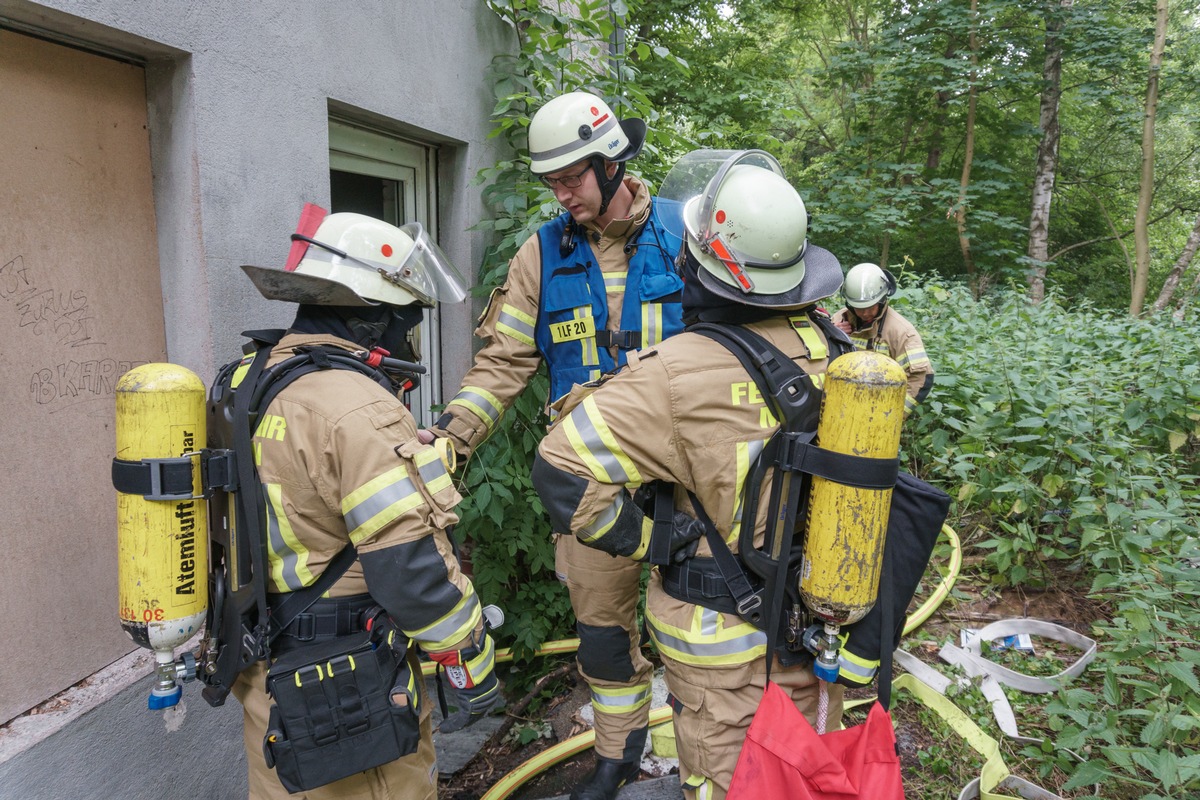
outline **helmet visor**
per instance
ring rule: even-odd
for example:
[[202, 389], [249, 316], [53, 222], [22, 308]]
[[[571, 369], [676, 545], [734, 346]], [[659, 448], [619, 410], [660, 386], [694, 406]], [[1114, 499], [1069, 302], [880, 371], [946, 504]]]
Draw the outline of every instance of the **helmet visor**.
[[[782, 167], [773, 155], [761, 150], [729, 150], [699, 149], [684, 155], [672, 168], [664, 180], [658, 195], [665, 199], [678, 201], [683, 207], [694, 201], [694, 217], [699, 223], [699, 230], [691, 231], [693, 238], [703, 241], [710, 237], [707, 229], [713, 213], [717, 194], [723, 179], [735, 165], [744, 164], [765, 168], [783, 177]], [[690, 232], [686, 229], [671, 232], [683, 237]]]
[[[388, 264], [354, 255], [313, 238], [294, 233], [291, 239], [304, 241], [316, 246], [316, 250], [310, 247], [304, 259], [334, 263], [341, 267], [375, 273], [383, 280], [411, 294], [421, 303], [432, 306], [437, 302], [454, 303], [462, 301], [466, 295], [465, 283], [461, 275], [437, 244], [431, 240], [420, 222], [411, 222], [399, 229], [412, 240], [413, 244], [408, 253], [399, 264]], [[357, 282], [351, 279], [347, 282], [352, 285]]]

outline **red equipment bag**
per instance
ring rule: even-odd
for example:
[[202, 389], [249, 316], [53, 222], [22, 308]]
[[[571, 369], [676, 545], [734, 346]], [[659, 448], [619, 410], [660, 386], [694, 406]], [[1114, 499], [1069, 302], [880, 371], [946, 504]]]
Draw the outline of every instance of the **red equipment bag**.
[[759, 800], [778, 798], [793, 800], [848, 800], [852, 798], [875, 800], [904, 800], [900, 763], [891, 718], [878, 702], [873, 705], [864, 724], [819, 735], [800, 712], [787, 694], [773, 682], [769, 682], [750, 727], [731, 782], [727, 800]]

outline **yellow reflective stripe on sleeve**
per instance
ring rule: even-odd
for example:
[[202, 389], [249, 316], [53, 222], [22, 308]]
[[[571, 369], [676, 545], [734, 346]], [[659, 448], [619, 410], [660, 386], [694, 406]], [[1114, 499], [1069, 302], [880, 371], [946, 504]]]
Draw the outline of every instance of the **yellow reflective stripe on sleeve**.
[[918, 406], [917, 400], [910, 394], [905, 394], [905, 414], [909, 414]]
[[930, 364], [925, 350], [909, 350], [900, 354], [896, 359], [899, 365], [909, 372], [927, 368]]
[[815, 387], [822, 390], [825, 379], [825, 373], [821, 373], [810, 376], [812, 380]]
[[601, 511], [599, 515], [589, 524], [579, 529], [576, 534], [579, 539], [586, 544], [590, 544], [600, 538], [611, 529], [624, 506], [624, 498], [623, 493], [615, 497], [613, 503]]
[[356, 545], [406, 513], [424, 504], [423, 497], [410, 478], [406, 466], [402, 464], [373, 479], [343, 498], [341, 507], [351, 541]]
[[443, 462], [434, 447], [426, 447], [415, 454], [414, 461], [423, 482], [430, 493], [434, 494], [452, 486], [452, 480]]
[[802, 316], [789, 318], [793, 328], [808, 350], [810, 360], [821, 360], [828, 357], [828, 349], [818, 333], [807, 318]]
[[271, 583], [278, 592], [296, 591], [312, 583], [316, 579], [308, 567], [309, 551], [296, 537], [285, 512], [281, 484], [262, 484], [266, 500], [266, 517], [268, 544], [268, 562]]
[[472, 585], [468, 583], [460, 600], [448, 613], [428, 626], [415, 630], [403, 630], [405, 634], [428, 652], [444, 651], [471, 635], [482, 620], [481, 606]]
[[576, 453], [589, 469], [596, 480], [610, 485], [639, 484], [643, 482], [637, 467], [619, 445], [600, 413], [593, 396], [589, 396], [562, 421], [563, 429]]
[[639, 561], [645, 558], [650, 545], [654, 522], [652, 517], [643, 517], [641, 528], [641, 540], [636, 550], [627, 557], [633, 560]]
[[509, 336], [531, 347], [536, 347], [534, 335], [536, 319], [510, 304], [504, 304], [497, 319], [496, 330]]
[[494, 671], [494, 644], [491, 636], [485, 636], [483, 647], [478, 655], [466, 663], [466, 668], [473, 681], [477, 684]]
[[[696, 605], [691, 631], [666, 624], [647, 609], [646, 620], [652, 637], [662, 653], [680, 662], [700, 666], [730, 665], [747, 663], [765, 655], [767, 642], [765, 633], [748, 623], [742, 622], [735, 616], [730, 616]], [[725, 620], [736, 620], [735, 624], [725, 628]]]
[[480, 387], [470, 386], [464, 386], [461, 390], [447, 405], [463, 407], [482, 420], [490, 431], [503, 412], [503, 405], [495, 395]]
[[604, 272], [602, 273], [606, 294], [621, 293], [625, 291], [628, 273], [627, 270], [620, 271]]
[[863, 659], [843, 647], [839, 654], [839, 671], [842, 677], [856, 684], [864, 686], [869, 685], [874, 677], [880, 662], [876, 660]]
[[663, 326], [663, 303], [643, 303], [641, 307], [641, 349], [661, 343]]
[[651, 683], [647, 683], [624, 687], [604, 687], [596, 685], [591, 686], [591, 698], [594, 711], [599, 714], [627, 714], [645, 706], [651, 701]]

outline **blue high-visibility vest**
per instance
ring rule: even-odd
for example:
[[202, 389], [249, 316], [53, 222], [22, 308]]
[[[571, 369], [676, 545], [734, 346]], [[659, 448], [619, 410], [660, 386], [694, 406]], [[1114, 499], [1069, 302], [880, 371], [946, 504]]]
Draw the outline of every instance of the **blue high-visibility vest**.
[[[549, 367], [551, 402], [567, 394], [575, 383], [583, 384], [626, 364], [626, 350], [652, 346], [683, 330], [681, 299], [683, 282], [672, 264], [681, 246], [682, 208], [678, 202], [652, 198], [650, 218], [633, 243], [637, 250], [629, 260], [624, 283], [620, 330], [612, 334], [607, 333], [608, 307], [605, 278], [587, 240], [586, 231], [577, 226], [572, 239], [574, 246], [565, 257], [561, 252], [561, 239], [571, 216], [566, 213], [543, 225], [539, 231], [542, 267], [540, 306], [534, 341]], [[615, 361], [607, 348], [610, 341], [619, 348]], [[609, 281], [620, 281], [609, 272]]]

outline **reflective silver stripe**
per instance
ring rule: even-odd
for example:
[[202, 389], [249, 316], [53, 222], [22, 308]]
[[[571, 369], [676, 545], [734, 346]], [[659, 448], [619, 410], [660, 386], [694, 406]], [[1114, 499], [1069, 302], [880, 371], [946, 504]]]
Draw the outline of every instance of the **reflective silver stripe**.
[[505, 326], [509, 328], [516, 333], [526, 336], [529, 340], [534, 340], [535, 331], [533, 325], [511, 313], [502, 309], [498, 317], [498, 324]]
[[[639, 706], [648, 701], [651, 695], [651, 688], [649, 684], [643, 684], [638, 686], [620, 690], [616, 692], [598, 687], [592, 687], [591, 698], [595, 711], [603, 713], [623, 713], [634, 710]], [[600, 691], [606, 692], [602, 695]]]
[[606, 133], [618, 124], [615, 116], [610, 115], [609, 119], [593, 130], [593, 135], [586, 140], [581, 139], [544, 151], [530, 151], [531, 160], [546, 160], [570, 153], [586, 146], [593, 139]]
[[576, 428], [581, 442], [609, 476], [609, 483], [616, 485], [628, 483], [632, 480], [618, 458], [603, 441], [599, 432], [594, 425], [588, 413], [588, 405], [582, 405], [569, 414]]
[[361, 527], [390, 506], [418, 494], [416, 489], [410, 478], [405, 477], [382, 488], [343, 513], [348, 529], [352, 532]]
[[844, 655], [839, 656], [839, 670], [844, 673], [849, 673], [855, 676], [858, 682], [864, 684], [869, 683], [874, 678], [877, 668], [873, 666], [867, 666], [861, 665], [849, 659]]
[[706, 636], [715, 636], [718, 632], [718, 612], [712, 609], [705, 607], [701, 609], [700, 630], [700, 634]]
[[493, 424], [499, 418], [501, 411], [490, 399], [477, 392], [465, 390], [458, 393], [451, 402], [457, 401], [470, 403], [474, 407], [484, 412]]
[[612, 526], [622, 510], [624, 503], [624, 493], [617, 493], [613, 503], [603, 510], [593, 522], [579, 530], [577, 534], [580, 540], [585, 543], [590, 543], [602, 537]]
[[767, 640], [764, 632], [756, 630], [748, 634], [724, 641], [708, 643], [693, 643], [671, 635], [656, 626], [651, 626], [656, 638], [665, 645], [679, 652], [699, 658], [730, 656], [750, 651], [756, 648], [765, 648]]
[[445, 465], [440, 458], [435, 455], [433, 459], [426, 464], [418, 466], [418, 471], [424, 483], [428, 486], [438, 479], [448, 475]]
[[482, 614], [477, 595], [472, 591], [456, 609], [433, 624], [417, 631], [404, 631], [414, 640], [420, 642], [440, 645], [452, 637], [459, 631], [466, 627], [475, 627], [471, 625], [473, 618]]
[[[267, 515], [267, 532], [270, 551], [270, 561], [277, 563], [278, 567], [273, 564], [270, 571], [276, 579], [276, 588], [291, 591], [302, 589], [305, 585], [298, 573], [300, 554], [288, 545], [281, 530], [277, 510], [273, 502], [267, 501], [266, 505]], [[264, 497], [269, 497], [268, 487], [264, 483], [263, 488]], [[281, 578], [283, 585], [278, 585]]]

